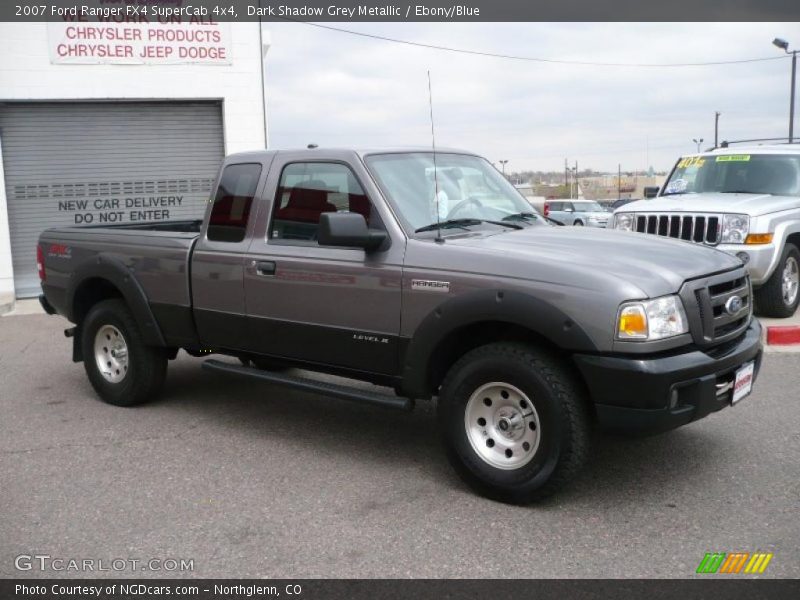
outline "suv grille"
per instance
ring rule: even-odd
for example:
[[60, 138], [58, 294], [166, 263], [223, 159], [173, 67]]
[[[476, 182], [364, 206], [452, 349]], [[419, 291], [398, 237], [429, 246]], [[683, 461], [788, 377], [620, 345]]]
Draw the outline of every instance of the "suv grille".
[[636, 213], [636, 232], [654, 234], [714, 246], [718, 244], [720, 239], [721, 219], [719, 215], [697, 214], [648, 214]]
[[[698, 280], [687, 282], [680, 293], [687, 310], [695, 313], [689, 316], [691, 334], [698, 345], [706, 346], [719, 344], [737, 337], [748, 327], [752, 314], [752, 288], [749, 278], [742, 269]], [[696, 312], [692, 311], [689, 307], [696, 307]]]

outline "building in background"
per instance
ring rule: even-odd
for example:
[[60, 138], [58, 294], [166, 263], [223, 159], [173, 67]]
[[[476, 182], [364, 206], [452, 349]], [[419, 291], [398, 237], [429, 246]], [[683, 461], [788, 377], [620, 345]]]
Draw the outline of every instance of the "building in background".
[[120, 22], [0, 23], [0, 306], [40, 292], [35, 258], [38, 233], [51, 226], [120, 223], [201, 217], [221, 159], [225, 154], [266, 147], [267, 139], [263, 61], [269, 45], [269, 34], [257, 23], [178, 22], [172, 19], [167, 22]]

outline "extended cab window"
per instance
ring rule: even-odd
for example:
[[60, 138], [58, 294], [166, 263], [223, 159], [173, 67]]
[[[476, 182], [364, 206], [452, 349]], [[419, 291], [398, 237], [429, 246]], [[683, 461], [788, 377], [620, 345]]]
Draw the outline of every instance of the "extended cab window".
[[261, 171], [261, 164], [233, 164], [226, 167], [223, 171], [214, 201], [208, 227], [207, 236], [210, 241], [233, 242], [240, 242], [244, 240], [247, 224]]
[[328, 212], [353, 212], [362, 214], [369, 224], [371, 219], [371, 208], [369, 200], [349, 167], [336, 163], [311, 162], [313, 163], [293, 163], [286, 166], [282, 172], [276, 196], [274, 214], [269, 236], [274, 240], [284, 240], [316, 243], [318, 226], [321, 214]]

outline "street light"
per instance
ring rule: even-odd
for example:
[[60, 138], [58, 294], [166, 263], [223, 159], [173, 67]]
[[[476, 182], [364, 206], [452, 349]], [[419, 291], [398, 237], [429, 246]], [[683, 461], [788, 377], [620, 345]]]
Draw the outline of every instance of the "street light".
[[697, 151], [699, 154], [700, 150], [700, 147], [704, 140], [701, 138], [699, 139], [695, 139], [691, 140], [697, 145]]
[[504, 177], [505, 175], [505, 165], [509, 162], [506, 158], [505, 160], [501, 160], [497, 161], [501, 164], [502, 169], [502, 173]]
[[778, 48], [784, 50], [785, 54], [792, 54], [792, 65], [791, 78], [790, 101], [789, 132], [789, 143], [793, 142], [794, 113], [795, 101], [796, 76], [797, 50], [790, 51], [788, 42], [780, 38], [776, 38], [771, 42]]

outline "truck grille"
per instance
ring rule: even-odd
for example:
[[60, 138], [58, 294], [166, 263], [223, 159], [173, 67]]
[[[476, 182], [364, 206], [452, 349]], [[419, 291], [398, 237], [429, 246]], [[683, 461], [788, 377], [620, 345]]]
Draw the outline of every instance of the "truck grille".
[[699, 214], [648, 214], [636, 213], [636, 232], [654, 234], [714, 246], [718, 244], [720, 239], [721, 219], [719, 215]]
[[737, 270], [686, 283], [680, 293], [686, 307], [696, 307], [696, 312], [689, 317], [691, 333], [696, 343], [703, 346], [715, 345], [732, 339], [743, 333], [750, 323], [753, 311], [751, 282], [742, 268]]

